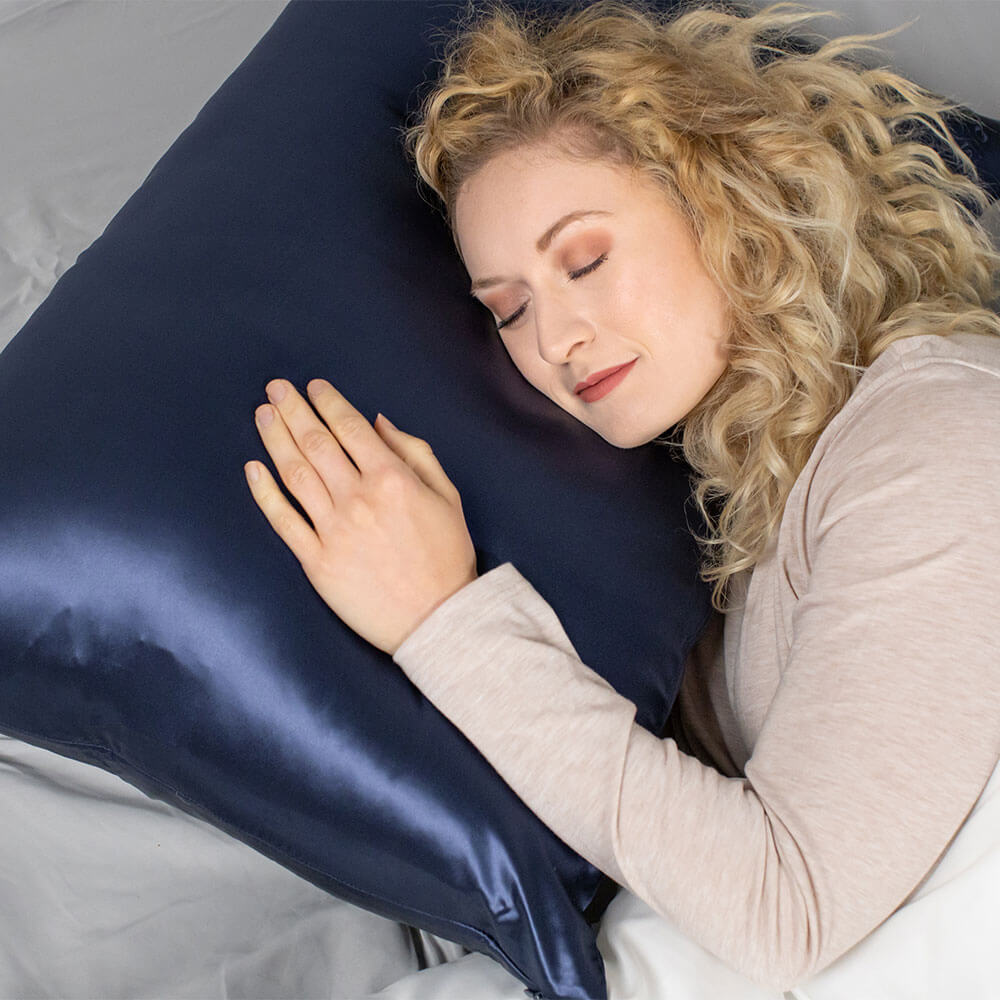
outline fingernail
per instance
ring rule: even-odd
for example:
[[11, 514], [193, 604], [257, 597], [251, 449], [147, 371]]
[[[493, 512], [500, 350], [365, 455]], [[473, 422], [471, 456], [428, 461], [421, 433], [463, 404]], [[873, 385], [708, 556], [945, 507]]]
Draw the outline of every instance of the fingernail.
[[398, 430], [397, 429], [394, 424], [385, 415], [380, 413], [379, 416], [384, 423], [394, 430]]
[[267, 395], [270, 400], [275, 403], [279, 403], [285, 396], [287, 391], [286, 385], [280, 381], [272, 381], [266, 388]]
[[263, 405], [256, 410], [256, 417], [260, 426], [265, 427], [269, 426], [272, 422], [274, 418], [274, 413], [271, 407], [266, 405]]
[[328, 384], [324, 381], [319, 379], [313, 379], [307, 386], [307, 392], [313, 396], [320, 394], [328, 388]]
[[258, 466], [254, 463], [248, 463], [245, 468], [247, 477], [250, 483], [255, 483], [259, 480], [260, 474]]

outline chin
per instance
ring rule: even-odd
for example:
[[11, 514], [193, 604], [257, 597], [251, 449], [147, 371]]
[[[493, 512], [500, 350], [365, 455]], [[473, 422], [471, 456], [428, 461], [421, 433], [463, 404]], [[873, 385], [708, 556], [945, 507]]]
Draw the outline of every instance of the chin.
[[629, 430], [600, 430], [596, 428], [591, 428], [608, 443], [623, 450], [633, 449], [649, 443], [667, 432], [670, 428], [666, 430], [633, 429]]

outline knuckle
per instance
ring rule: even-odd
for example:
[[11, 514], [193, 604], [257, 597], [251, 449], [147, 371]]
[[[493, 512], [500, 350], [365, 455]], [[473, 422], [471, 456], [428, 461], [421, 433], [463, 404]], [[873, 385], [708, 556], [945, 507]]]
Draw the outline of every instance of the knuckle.
[[408, 467], [388, 466], [378, 471], [378, 488], [384, 495], [395, 497], [407, 495], [414, 485], [413, 476]]
[[291, 537], [294, 529], [294, 523], [290, 515], [286, 512], [281, 512], [276, 515], [274, 519], [274, 528], [278, 535], [283, 538], [287, 538]]
[[377, 522], [377, 512], [367, 496], [358, 494], [351, 499], [346, 511], [350, 524], [355, 527], [367, 531], [373, 528]]
[[301, 487], [307, 484], [311, 478], [311, 472], [308, 466], [302, 463], [295, 463], [286, 471], [286, 481], [291, 488]]
[[307, 432], [302, 439], [302, 446], [304, 451], [315, 454], [323, 452], [326, 448], [330, 440], [329, 433], [318, 429], [314, 429]]
[[357, 414], [350, 414], [341, 418], [338, 422], [336, 430], [338, 435], [350, 438], [361, 435], [368, 425], [366, 420], [361, 416]]

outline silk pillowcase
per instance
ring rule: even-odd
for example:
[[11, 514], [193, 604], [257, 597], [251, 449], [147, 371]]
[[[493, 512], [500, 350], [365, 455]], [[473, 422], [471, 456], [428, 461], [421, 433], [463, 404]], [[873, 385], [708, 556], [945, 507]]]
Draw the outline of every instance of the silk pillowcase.
[[614, 886], [536, 820], [465, 738], [424, 699], [390, 658], [355, 635], [325, 606], [253, 503], [243, 477], [243, 461], [266, 456], [252, 423], [269, 378], [327, 378], [372, 420], [380, 408], [402, 429], [427, 439], [461, 494], [481, 573], [511, 560], [553, 604], [582, 656], [639, 706], [638, 719], [653, 731], [662, 729], [674, 697], [684, 656], [706, 619], [709, 603], [686, 522], [687, 470], [666, 448], [614, 449], [529, 386], [511, 364], [485, 310], [474, 302], [445, 226], [422, 198], [398, 137], [435, 54], [432, 33], [460, 14], [459, 3], [291, 3], [0, 356], [0, 701], [0, 731], [110, 771], [146, 792], [189, 810], [339, 897], [489, 954], [544, 997], [603, 997], [606, 985], [594, 925]]

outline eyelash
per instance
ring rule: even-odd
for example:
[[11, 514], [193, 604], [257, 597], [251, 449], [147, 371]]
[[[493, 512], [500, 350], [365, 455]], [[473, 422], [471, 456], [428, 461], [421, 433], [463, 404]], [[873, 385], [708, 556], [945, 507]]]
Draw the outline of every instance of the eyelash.
[[[608, 259], [606, 252], [590, 264], [569, 274], [570, 280], [575, 280], [588, 274], [595, 270]], [[527, 307], [525, 303], [509, 317], [497, 322], [497, 329], [499, 330], [509, 325], [519, 318]]]

